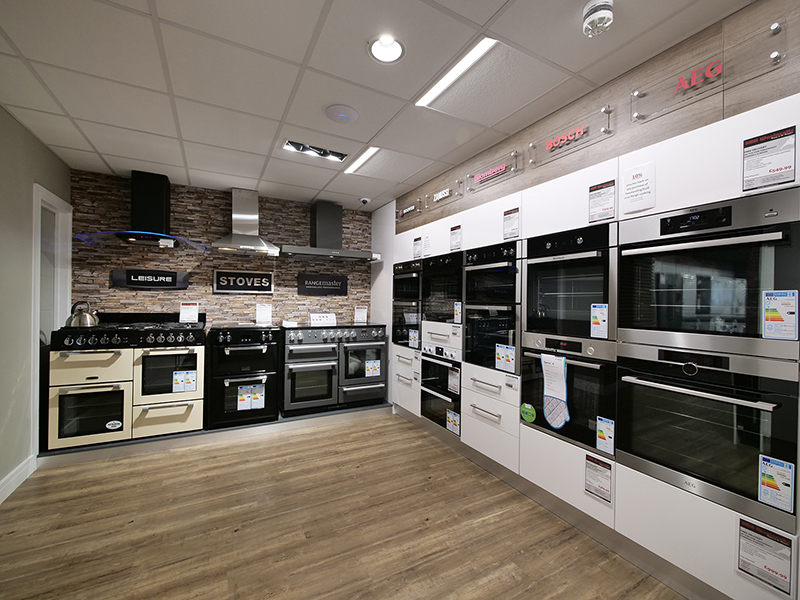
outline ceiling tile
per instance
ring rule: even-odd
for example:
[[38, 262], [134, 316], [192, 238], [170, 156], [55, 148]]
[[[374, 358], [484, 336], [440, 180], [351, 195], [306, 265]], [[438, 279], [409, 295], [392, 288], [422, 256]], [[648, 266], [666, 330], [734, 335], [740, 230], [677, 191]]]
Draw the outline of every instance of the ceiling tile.
[[[607, 32], [590, 39], [582, 33], [582, 10], [586, 0], [565, 0], [561, 2], [515, 2], [491, 27], [491, 31], [573, 72], [577, 72], [611, 52], [616, 48], [645, 33], [653, 23], [657, 23], [691, 4], [694, 0], [673, 0], [667, 3], [660, 0], [639, 0], [635, 2], [617, 2], [614, 7], [614, 22]], [[573, 19], [565, 19], [565, 15], [574, 15]], [[552, 26], [555, 22], [561, 26]]]
[[418, 156], [437, 159], [479, 135], [485, 128], [421, 107], [408, 107], [372, 140], [371, 145], [394, 150]]
[[[476, 30], [420, 2], [388, 0], [337, 0], [333, 5], [309, 64], [312, 67], [402, 98], [409, 99], [428, 83], [445, 64], [469, 42]], [[381, 65], [367, 55], [367, 43], [372, 37], [388, 32], [402, 42], [408, 51], [401, 61], [390, 65]]]
[[591, 91], [593, 87], [578, 79], [571, 78], [535, 99], [522, 108], [493, 126], [493, 129], [508, 134], [514, 134]]
[[345, 174], [341, 173], [332, 182], [327, 185], [321, 194], [328, 192], [332, 192], [359, 197], [376, 197], [394, 185], [394, 182], [356, 175], [357, 174]]
[[109, 154], [117, 156], [173, 165], [183, 166], [183, 159], [179, 143], [177, 139], [100, 124], [83, 121], [78, 121], [79, 126], [101, 154]]
[[[336, 135], [365, 142], [369, 140], [396, 114], [403, 108], [405, 102], [311, 71], [306, 71], [287, 118], [288, 122]], [[343, 104], [355, 109], [359, 116], [357, 120], [346, 123], [338, 123], [328, 118], [325, 113], [327, 107], [335, 104]]]
[[440, 158], [445, 162], [453, 164], [459, 164], [471, 158], [482, 151], [494, 145], [503, 140], [506, 136], [499, 132], [494, 130], [487, 129], [479, 135], [466, 143], [459, 146], [452, 152]]
[[414, 187], [418, 187], [444, 172], [452, 168], [453, 165], [439, 161], [436, 161], [429, 166], [403, 181], [402, 183], [411, 185]]
[[210, 34], [299, 63], [303, 60], [324, 4], [324, 0], [269, 0], [227, 0], [223, 2], [216, 0], [157, 0], [158, 17]]
[[310, 165], [302, 165], [295, 162], [276, 159], [272, 157], [262, 178], [271, 182], [320, 188], [324, 187], [337, 174], [331, 170]]
[[99, 156], [94, 152], [51, 146], [51, 150], [57, 155], [72, 169], [107, 174], [113, 174]]
[[215, 172], [258, 179], [267, 157], [263, 155], [253, 154], [185, 141], [184, 146], [188, 167], [192, 169]]
[[244, 49], [165, 25], [162, 30], [175, 96], [180, 96], [275, 119], [281, 119], [299, 70], [296, 66]]
[[92, 151], [91, 146], [68, 117], [49, 113], [13, 107], [7, 109], [24, 125], [45, 144]]
[[401, 182], [431, 164], [431, 160], [389, 150], [381, 149], [357, 170], [357, 175], [377, 178], [389, 181]]
[[[377, 201], [377, 202], [393, 200], [411, 191], [418, 186], [404, 183], [399, 183], [385, 191], [375, 198], [373, 198], [373, 203]], [[372, 208], [373, 210], [378, 206]]]
[[233, 149], [265, 155], [270, 151], [278, 126], [278, 121], [181, 99], [176, 99], [177, 110], [181, 131], [181, 135], [184, 140], [216, 145]]
[[89, 120], [106, 124], [170, 136], [177, 136], [172, 109], [169, 98], [166, 94], [98, 78], [36, 63], [34, 67], [71, 116], [77, 119]]
[[310, 202], [317, 193], [316, 189], [288, 185], [265, 181], [261, 181], [258, 186], [259, 195], [262, 196], [277, 199], [282, 199], [303, 202]]
[[188, 181], [186, 170], [182, 167], [171, 166], [133, 159], [110, 156], [105, 156], [106, 160], [111, 167], [119, 176], [130, 177], [130, 171], [134, 170], [165, 175], [169, 178], [171, 183], [182, 185], [188, 185]]
[[357, 196], [350, 194], [346, 194], [327, 191], [320, 192], [320, 196], [316, 200], [323, 200], [333, 202], [342, 205], [343, 208], [351, 210], [361, 210], [365, 212], [372, 212], [369, 208], [372, 204], [364, 206], [360, 201], [361, 196]]
[[14, 0], [0, 0], [0, 22], [8, 35], [26, 58], [166, 92], [163, 68], [157, 46], [151, 18], [89, 0], [28, 0], [21, 2]]
[[19, 59], [0, 54], [0, 103], [23, 106], [28, 108], [57, 113], [63, 112], [47, 91], [23, 62]]
[[228, 191], [232, 188], [255, 189], [259, 180], [248, 178], [225, 174], [208, 172], [191, 169], [189, 170], [192, 186], [223, 191]]
[[[338, 171], [347, 166], [366, 146], [362, 143], [292, 125], [285, 124], [277, 141], [272, 155], [281, 159], [304, 164], [308, 164]], [[290, 140], [347, 154], [346, 160], [342, 163], [337, 163], [283, 150], [283, 146], [286, 140]]]
[[150, 14], [150, 10], [148, 0], [111, 0], [113, 3], [128, 7], [137, 10]]
[[484, 25], [508, 0], [436, 0], [436, 3], [451, 10], [480, 25]]

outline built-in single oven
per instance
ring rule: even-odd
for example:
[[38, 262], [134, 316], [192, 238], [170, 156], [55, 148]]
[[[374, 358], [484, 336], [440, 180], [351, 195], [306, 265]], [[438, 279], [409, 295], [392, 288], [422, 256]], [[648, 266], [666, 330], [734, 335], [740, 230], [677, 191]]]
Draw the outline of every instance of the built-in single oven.
[[466, 251], [464, 273], [464, 361], [483, 367], [518, 373], [518, 364], [515, 352], [519, 342], [519, 325], [521, 317], [521, 275], [518, 259], [522, 255], [523, 241], [516, 241]]
[[617, 256], [617, 223], [608, 223], [527, 239], [527, 258], [524, 262], [524, 306], [523, 346], [540, 350], [557, 347], [556, 343], [579, 342], [572, 348], [579, 348], [584, 356], [610, 360], [614, 360], [616, 333]]
[[626, 342], [798, 360], [797, 313], [800, 285], [800, 190], [794, 188], [786, 190], [673, 212], [627, 220], [620, 223], [620, 281], [624, 283], [619, 292], [619, 339]]
[[462, 275], [463, 253], [457, 252], [444, 255], [423, 259], [421, 295], [422, 295], [422, 320], [427, 321], [454, 324], [460, 324], [462, 315], [463, 281]]
[[[521, 373], [522, 385], [521, 397], [522, 409], [522, 424], [545, 432], [589, 450], [610, 456], [614, 455], [614, 430], [616, 419], [616, 363], [583, 358], [566, 357], [525, 349], [523, 353]], [[563, 367], [555, 375], [561, 379], [562, 393], [554, 393], [546, 387], [546, 379], [542, 360], [548, 356], [563, 361]], [[558, 381], [547, 384], [557, 387]]]
[[618, 352], [619, 370], [617, 440], [617, 462], [792, 533], [795, 529], [795, 476], [798, 430], [798, 366], [796, 362], [747, 356], [622, 343]]
[[393, 310], [391, 335], [392, 343], [403, 346], [419, 349], [420, 337], [421, 305], [421, 282], [422, 260], [394, 264], [393, 289]]
[[133, 363], [134, 405], [182, 402], [202, 399], [204, 395], [204, 375], [205, 371], [203, 346], [189, 346], [185, 347], [168, 347], [138, 348], [134, 349]]
[[460, 375], [461, 377], [460, 363], [440, 357], [434, 357], [423, 353], [421, 357], [421, 412], [422, 416], [453, 433], [460, 436], [461, 407], [461, 400], [460, 396], [461, 386]]

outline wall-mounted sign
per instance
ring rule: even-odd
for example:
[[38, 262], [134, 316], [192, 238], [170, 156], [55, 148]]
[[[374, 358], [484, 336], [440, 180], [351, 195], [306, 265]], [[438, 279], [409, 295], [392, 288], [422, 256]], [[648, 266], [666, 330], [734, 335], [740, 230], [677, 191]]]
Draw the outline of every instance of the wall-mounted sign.
[[434, 202], [438, 202], [450, 196], [451, 195], [451, 191], [450, 187], [445, 189], [438, 192], [433, 195], [433, 200]]
[[628, 169], [623, 173], [623, 213], [627, 214], [644, 210], [654, 208], [656, 203], [655, 192], [655, 164], [651, 162]]
[[230, 271], [214, 270], [213, 293], [235, 293], [258, 294], [272, 294], [274, 290], [274, 274], [262, 272]]
[[681, 91], [685, 91], [698, 85], [704, 81], [707, 81], [720, 76], [722, 73], [722, 58], [717, 58], [704, 67], [697, 68], [690, 73], [688, 81], [684, 76], [679, 77], [673, 93], [674, 96]]
[[478, 169], [475, 173], [467, 175], [467, 191], [475, 192], [510, 178], [517, 174], [520, 170], [518, 158], [518, 152], [515, 151], [503, 158], [495, 161]]
[[111, 276], [112, 286], [142, 289], [155, 289], [159, 290], [178, 289], [186, 289], [188, 286], [188, 272], [136, 269], [114, 269]]
[[561, 146], [571, 142], [584, 135], [585, 129], [583, 125], [575, 127], [566, 132], [556, 136], [552, 139], [546, 141], [546, 150], [553, 150]]
[[796, 169], [796, 125], [781, 130], [744, 140], [743, 145], [743, 191], [749, 191], [794, 182]]
[[410, 213], [414, 212], [415, 208], [416, 208], [414, 204], [411, 205], [399, 211], [398, 210], [398, 215], [399, 219], [404, 217]]
[[346, 296], [348, 280], [347, 276], [333, 275], [324, 275], [298, 274], [298, 294], [315, 296], [322, 295], [337, 295]]
[[611, 107], [604, 106], [599, 109], [559, 128], [554, 130], [544, 138], [529, 144], [527, 152], [527, 163], [535, 167], [544, 165], [551, 161], [570, 154], [575, 151], [606, 139], [612, 135], [611, 120]]
[[511, 209], [504, 211], [503, 216], [503, 239], [506, 240], [513, 239], [519, 237], [520, 225], [520, 211], [519, 206]]

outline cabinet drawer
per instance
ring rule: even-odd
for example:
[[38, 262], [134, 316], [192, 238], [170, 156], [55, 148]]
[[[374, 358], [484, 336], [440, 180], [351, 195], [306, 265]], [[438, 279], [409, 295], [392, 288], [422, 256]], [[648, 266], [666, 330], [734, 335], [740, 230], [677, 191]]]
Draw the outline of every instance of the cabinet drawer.
[[469, 390], [514, 406], [517, 411], [520, 404], [520, 378], [516, 375], [465, 363], [462, 367], [462, 390]]
[[391, 361], [399, 366], [411, 368], [412, 367], [418, 370], [420, 366], [419, 351], [412, 348], [407, 348], [402, 346], [392, 345], [391, 350]]
[[162, 403], [151, 405], [133, 407], [133, 439], [202, 429], [203, 423], [203, 399], [185, 402], [171, 403]]
[[121, 349], [119, 350], [75, 351], [50, 352], [50, 386], [59, 386], [86, 383], [96, 383], [132, 380], [133, 376], [133, 349]]
[[392, 375], [390, 379], [391, 397], [392, 403], [397, 405], [411, 412], [416, 416], [421, 417], [420, 382], [414, 379], [414, 370], [410, 367], [404, 367], [400, 365], [392, 365]]
[[462, 390], [462, 415], [467, 414], [490, 427], [504, 432], [515, 437], [519, 437], [519, 408], [497, 400], [486, 397], [469, 390]]
[[519, 438], [511, 435], [490, 425], [484, 420], [473, 416], [471, 410], [464, 410], [462, 401], [461, 432], [461, 441], [491, 459], [507, 468], [515, 473], [519, 474]]

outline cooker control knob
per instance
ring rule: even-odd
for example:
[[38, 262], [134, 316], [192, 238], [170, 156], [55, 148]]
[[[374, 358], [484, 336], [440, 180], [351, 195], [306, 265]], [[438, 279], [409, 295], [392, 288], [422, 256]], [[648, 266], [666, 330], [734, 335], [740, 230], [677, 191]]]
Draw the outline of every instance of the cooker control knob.
[[103, 345], [107, 345], [109, 341], [109, 339], [107, 335], [105, 334], [104, 333], [100, 339], [100, 344]]
[[273, 334], [270, 332], [268, 335], [268, 339], [270, 342], [273, 341]]
[[582, 237], [578, 237], [576, 241], [578, 245], [582, 244], [584, 240], [583, 239]]
[[304, 337], [302, 333], [303, 332], [301, 332], [297, 334], [297, 340], [298, 342], [302, 342]]
[[91, 335], [88, 340], [88, 344], [92, 346], [97, 345], [98, 341], [98, 339], [95, 335]]
[[175, 340], [175, 336], [171, 333], [166, 337], [166, 341], [170, 343], [173, 343]]
[[226, 342], [230, 343], [232, 339], [230, 332], [227, 332], [225, 338]]
[[262, 342], [266, 341], [267, 337], [267, 336], [266, 332], [262, 332], [261, 335], [261, 340]]
[[342, 333], [341, 331], [337, 331], [336, 334], [336, 338], [338, 339], [342, 339]]
[[346, 340], [350, 337], [350, 333], [348, 331], [344, 331], [343, 334], [344, 339]]
[[72, 345], [73, 344], [73, 340], [70, 336], [66, 336], [64, 339], [63, 344], [68, 347]]
[[552, 246], [551, 242], [547, 242], [545, 245], [545, 248], [549, 250]]
[[225, 340], [223, 333], [220, 332], [219, 335], [218, 339], [219, 343], [220, 343], [224, 342], [224, 338]]
[[178, 343], [182, 343], [184, 340], [184, 335], [181, 333], [180, 333], [176, 336], [176, 340]]
[[121, 339], [119, 335], [117, 334], [115, 334], [111, 339], [112, 344], [116, 345], [120, 343], [121, 341]]
[[373, 338], [377, 338], [378, 337], [378, 333], [377, 331], [373, 329], [371, 333]]
[[321, 336], [323, 340], [326, 340], [328, 336], [328, 332], [326, 331], [322, 331]]
[[595, 349], [591, 346], [590, 345], [587, 349], [587, 355], [591, 356], [595, 353]]
[[78, 336], [75, 342], [76, 345], [78, 346], [82, 346], [85, 344], [85, 340], [84, 336], [80, 335], [81, 336]]
[[152, 333], [146, 337], [145, 341], [152, 344], [155, 340], [155, 338]]
[[195, 337], [193, 333], [189, 332], [186, 337], [186, 341], [189, 343], [191, 343], [195, 341]]
[[294, 343], [296, 339], [296, 337], [294, 333], [290, 333], [288, 337], [288, 339], [290, 343]]
[[161, 333], [157, 336], [156, 341], [159, 343], [164, 343], [165, 340], [165, 336]]

